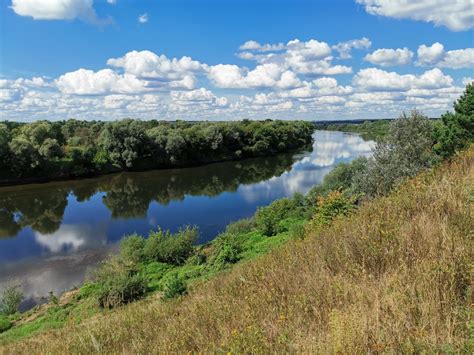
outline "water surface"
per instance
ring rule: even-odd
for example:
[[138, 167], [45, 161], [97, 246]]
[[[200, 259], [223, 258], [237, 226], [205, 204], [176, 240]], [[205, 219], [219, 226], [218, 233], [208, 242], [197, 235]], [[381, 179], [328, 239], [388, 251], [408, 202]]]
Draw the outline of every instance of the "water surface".
[[267, 205], [275, 199], [292, 196], [296, 192], [305, 193], [313, 186], [321, 182], [324, 176], [340, 162], [347, 162], [362, 155], [369, 156], [373, 142], [362, 140], [359, 136], [340, 132], [317, 131], [314, 135], [313, 150], [265, 158], [250, 159], [245, 161], [217, 163], [201, 167], [109, 175], [91, 179], [12, 187], [0, 188], [0, 285], [10, 278], [18, 278], [23, 284], [28, 303], [34, 303], [52, 291], [59, 294], [82, 282], [88, 270], [114, 250], [122, 237], [135, 232], [144, 235], [158, 226], [175, 231], [181, 226], [188, 224], [199, 226], [201, 243], [212, 239], [231, 221], [251, 216], [259, 206]]

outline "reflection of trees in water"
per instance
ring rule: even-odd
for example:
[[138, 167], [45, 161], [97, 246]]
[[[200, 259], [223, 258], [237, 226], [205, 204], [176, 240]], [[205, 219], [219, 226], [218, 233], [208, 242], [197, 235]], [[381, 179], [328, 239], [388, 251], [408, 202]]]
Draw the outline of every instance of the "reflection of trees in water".
[[[60, 226], [67, 203], [68, 190], [63, 188], [57, 189], [41, 188], [24, 192], [20, 186], [17, 191], [0, 194], [0, 237], [14, 236], [24, 227], [29, 226], [33, 229], [43, 234], [49, 234], [55, 232]], [[29, 192], [34, 190], [34, 196]]]
[[172, 170], [152, 171], [141, 173], [124, 173], [80, 181], [70, 181], [41, 186], [37, 188], [27, 188], [19, 187], [8, 191], [0, 192], [0, 238], [15, 236], [23, 228], [29, 226], [34, 230], [43, 234], [52, 234], [59, 229], [67, 204], [67, 197], [71, 191], [79, 202], [87, 201], [98, 192], [106, 192], [102, 202], [111, 212], [113, 218], [129, 218], [146, 216], [149, 206], [153, 200], [165, 206], [173, 200], [183, 200], [186, 195], [203, 196], [215, 196], [225, 191], [236, 191], [239, 185], [255, 183], [280, 175], [284, 172], [290, 170], [293, 162], [291, 153], [272, 157], [252, 159], [236, 162], [226, 162], [193, 168]]
[[124, 173], [113, 177], [102, 190], [107, 192], [102, 200], [112, 213], [113, 217], [128, 218], [146, 216], [150, 202], [155, 201], [162, 205], [167, 205], [172, 201], [183, 200], [185, 195], [204, 196], [215, 196], [225, 191], [236, 191], [241, 184], [256, 183], [277, 176], [290, 169], [293, 161], [291, 154], [237, 162], [227, 162], [189, 169], [154, 171], [146, 173]]

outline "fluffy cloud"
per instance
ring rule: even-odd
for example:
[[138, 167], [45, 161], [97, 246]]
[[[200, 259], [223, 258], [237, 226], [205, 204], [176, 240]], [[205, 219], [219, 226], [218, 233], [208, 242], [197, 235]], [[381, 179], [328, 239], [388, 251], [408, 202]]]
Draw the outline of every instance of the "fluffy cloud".
[[366, 49], [370, 48], [372, 43], [371, 42], [368, 38], [364, 37], [360, 39], [356, 39], [344, 42], [341, 42], [331, 47], [339, 53], [339, 59], [349, 59], [352, 57], [351, 54], [352, 49]]
[[246, 42], [238, 48], [241, 50], [246, 50], [262, 52], [275, 51], [277, 51], [285, 49], [286, 47], [283, 43], [273, 44], [266, 44], [262, 45], [254, 40], [251, 40]]
[[301, 85], [301, 81], [297, 78], [296, 74], [275, 63], [266, 63], [256, 66], [253, 70], [246, 72], [236, 65], [221, 64], [213, 66], [209, 69], [208, 78], [217, 86], [223, 88], [271, 88], [290, 89]]
[[12, 10], [18, 15], [31, 17], [36, 20], [72, 20], [76, 18], [91, 22], [95, 22], [99, 21], [93, 7], [93, 0], [12, 0]]
[[118, 58], [112, 58], [107, 61], [107, 64], [114, 67], [121, 68], [127, 73], [129, 73], [141, 78], [156, 79], [177, 80], [182, 79], [189, 75], [206, 70], [207, 66], [189, 57], [185, 56], [180, 59], [174, 58], [170, 59], [163, 55], [158, 55], [153, 52], [146, 50], [142, 51], [134, 51], [128, 52], [125, 56]]
[[442, 71], [436, 68], [428, 71], [418, 76], [409, 74], [401, 75], [395, 72], [388, 72], [375, 68], [361, 69], [353, 78], [353, 85], [371, 91], [405, 91], [411, 88], [436, 89], [452, 86], [453, 80], [450, 76], [442, 74]]
[[472, 68], [474, 61], [474, 48], [470, 48], [446, 51], [441, 43], [437, 42], [429, 46], [424, 45], [419, 46], [417, 53], [418, 57], [416, 64], [420, 66], [435, 66], [455, 69], [466, 68]]
[[365, 56], [364, 60], [369, 62], [373, 64], [379, 65], [383, 67], [396, 66], [405, 65], [410, 63], [414, 54], [406, 47], [402, 49], [379, 49]]
[[417, 65], [424, 66], [434, 65], [439, 62], [443, 59], [445, 55], [444, 47], [441, 43], [437, 42], [428, 47], [424, 44], [418, 47], [417, 54], [418, 58]]
[[88, 95], [97, 95], [111, 93], [140, 93], [148, 90], [146, 82], [139, 79], [135, 76], [127, 73], [120, 75], [109, 69], [104, 69], [97, 72], [80, 68], [79, 70], [62, 75], [56, 80], [56, 84], [59, 90], [65, 94]]
[[[305, 42], [295, 40], [284, 44], [260, 44], [254, 41], [247, 42], [242, 46], [255, 62], [254, 66], [249, 68], [232, 64], [207, 65], [189, 57], [171, 58], [148, 51], [132, 51], [119, 58], [112, 58], [106, 63], [112, 67], [96, 71], [81, 69], [64, 74], [55, 79], [39, 78], [0, 79], [0, 119], [43, 119], [76, 117], [82, 119], [114, 119], [126, 117], [134, 117], [146, 119], [193, 119], [284, 118], [343, 118], [394, 117], [404, 110], [409, 110], [416, 107], [431, 116], [436, 116], [452, 107], [452, 102], [462, 93], [463, 87], [454, 85], [454, 79], [435, 68], [420, 74], [405, 74], [374, 68], [361, 69], [352, 79], [352, 85], [344, 78], [337, 80], [331, 74], [351, 72], [351, 67], [334, 65], [331, 51], [337, 51], [341, 56], [350, 55], [350, 49], [366, 48], [369, 44], [349, 41], [346, 46], [340, 43], [332, 47], [324, 42], [313, 40]], [[462, 56], [470, 50], [445, 51], [441, 43], [430, 46], [419, 46], [417, 64], [428, 66], [464, 66], [466, 62]], [[398, 50], [379, 50], [367, 56], [380, 65], [400, 63]], [[218, 94], [212, 88], [239, 89], [239, 96], [228, 91]], [[456, 83], [465, 85], [473, 79], [456, 77]], [[207, 88], [196, 88], [198, 84]]]
[[[306, 42], [296, 39], [288, 42], [286, 45], [278, 44], [274, 45], [270, 44], [262, 45], [254, 41], [248, 41], [239, 48], [247, 51], [237, 54], [241, 59], [254, 60], [261, 64], [266, 64], [271, 63], [276, 64], [284, 70], [290, 70], [297, 74], [308, 75], [330, 75], [347, 74], [352, 72], [352, 68], [344, 65], [332, 65], [331, 47], [325, 42], [319, 41], [312, 39]], [[352, 46], [360, 46], [363, 44], [354, 42]], [[354, 40], [364, 42], [364, 40]]]
[[172, 91], [170, 94], [172, 101], [175, 103], [186, 106], [199, 104], [203, 104], [211, 106], [224, 107], [228, 107], [228, 99], [224, 97], [218, 97], [213, 93], [211, 91], [204, 88], [200, 88], [192, 91]]
[[409, 19], [433, 23], [437, 26], [444, 26], [453, 31], [460, 31], [467, 30], [474, 27], [474, 14], [472, 0], [420, 0], [416, 1], [398, 0], [355, 0], [360, 4], [364, 5], [367, 12], [371, 14], [390, 17], [398, 19]]

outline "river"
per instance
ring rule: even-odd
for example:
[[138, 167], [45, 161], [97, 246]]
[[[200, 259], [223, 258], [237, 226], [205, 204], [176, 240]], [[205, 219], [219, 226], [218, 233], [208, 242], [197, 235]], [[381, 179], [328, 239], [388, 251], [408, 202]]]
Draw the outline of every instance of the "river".
[[199, 226], [201, 243], [211, 240], [231, 221], [251, 216], [259, 206], [267, 205], [276, 199], [292, 196], [296, 192], [305, 193], [313, 186], [321, 182], [324, 176], [340, 162], [348, 162], [360, 156], [370, 156], [373, 142], [364, 140], [357, 135], [327, 131], [315, 131], [313, 150], [264, 158], [249, 159], [244, 161], [217, 163], [199, 167], [108, 175], [96, 178], [0, 188], [0, 285], [11, 279], [17, 279], [22, 283], [26, 300], [23, 307], [27, 308], [41, 301], [50, 291], [59, 294], [81, 284], [90, 269], [115, 250], [122, 236], [136, 232], [145, 235], [157, 226], [174, 231], [187, 224]]

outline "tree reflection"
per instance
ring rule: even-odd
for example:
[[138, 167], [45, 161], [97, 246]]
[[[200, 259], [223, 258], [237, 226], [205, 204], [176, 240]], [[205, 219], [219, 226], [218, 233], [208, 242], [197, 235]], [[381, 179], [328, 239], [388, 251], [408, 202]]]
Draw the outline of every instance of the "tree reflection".
[[68, 189], [62, 188], [45, 188], [41, 187], [33, 189], [19, 187], [16, 189], [0, 193], [0, 236], [4, 237], [16, 235], [23, 227], [29, 226], [36, 231], [46, 234], [52, 233], [60, 227], [67, 204]]
[[105, 193], [102, 202], [110, 211], [113, 218], [134, 218], [146, 216], [150, 204], [153, 200], [165, 206], [172, 201], [183, 200], [186, 195], [201, 196], [215, 196], [226, 191], [236, 191], [240, 185], [256, 183], [280, 175], [284, 172], [290, 170], [293, 162], [292, 154], [286, 154], [272, 157], [251, 159], [237, 162], [227, 162], [192, 168], [155, 171], [139, 173], [124, 173], [79, 181], [56, 182], [39, 186], [15, 187], [0, 189], [0, 238], [12, 237], [16, 235], [27, 226], [44, 235], [52, 234], [59, 229], [68, 203], [67, 197], [71, 192], [79, 202], [87, 201], [100, 191]]

